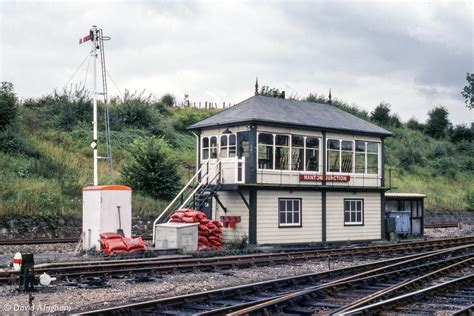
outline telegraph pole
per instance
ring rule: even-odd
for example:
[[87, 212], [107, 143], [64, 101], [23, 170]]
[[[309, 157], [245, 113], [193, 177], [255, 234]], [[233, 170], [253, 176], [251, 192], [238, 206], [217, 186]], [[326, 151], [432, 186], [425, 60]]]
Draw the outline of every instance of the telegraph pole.
[[94, 24], [92, 27], [92, 37], [91, 41], [92, 45], [93, 70], [93, 123], [92, 121], [93, 129], [93, 140], [91, 146], [93, 149], [93, 185], [96, 186], [98, 185], [98, 153], [97, 149], [98, 145], [98, 140], [97, 117], [97, 80], [96, 67], [97, 59], [98, 35], [97, 28]]

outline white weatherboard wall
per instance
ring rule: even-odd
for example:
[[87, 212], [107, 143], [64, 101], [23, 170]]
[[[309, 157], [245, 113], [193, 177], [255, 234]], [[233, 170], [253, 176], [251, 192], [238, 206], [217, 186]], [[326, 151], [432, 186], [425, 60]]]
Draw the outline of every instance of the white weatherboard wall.
[[[327, 224], [327, 241], [366, 240], [381, 239], [381, 227], [382, 223], [381, 216], [381, 193], [345, 192], [327, 192], [327, 208], [326, 212]], [[344, 199], [352, 199], [363, 199], [364, 203], [364, 224], [361, 226], [344, 226]]]
[[[222, 228], [223, 232], [223, 240], [228, 241], [241, 238], [245, 235], [248, 237], [249, 235], [249, 212], [247, 206], [246, 206], [238, 193], [234, 191], [220, 191], [219, 194], [219, 199], [228, 210], [226, 215], [220, 206], [219, 206], [216, 201], [213, 201], [214, 205], [216, 205], [214, 219], [221, 221], [220, 220], [220, 216], [241, 216], [241, 222], [236, 224], [235, 229], [229, 228]], [[242, 193], [248, 202], [249, 197], [247, 192]]]
[[[100, 249], [99, 238], [99, 234], [105, 232], [116, 232], [121, 227], [124, 233], [125, 237], [131, 237], [131, 196], [132, 192], [130, 187], [119, 185], [106, 185], [102, 186], [93, 186], [83, 188], [83, 232], [84, 236], [83, 249], [88, 250], [96, 248], [98, 250]], [[118, 206], [120, 206], [120, 224], [119, 217]]]
[[[279, 191], [267, 190], [259, 190], [257, 193], [257, 243], [261, 244], [290, 243], [319, 242], [322, 240], [322, 215], [321, 192], [315, 191], [295, 191], [283, 190]], [[301, 211], [302, 227], [279, 227], [279, 217], [278, 198], [302, 198]]]

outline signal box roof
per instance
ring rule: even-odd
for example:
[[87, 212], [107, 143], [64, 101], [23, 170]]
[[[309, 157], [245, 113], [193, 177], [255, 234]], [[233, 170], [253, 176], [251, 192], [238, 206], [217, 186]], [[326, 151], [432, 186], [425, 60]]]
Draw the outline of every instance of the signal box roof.
[[250, 123], [266, 123], [270, 125], [282, 125], [294, 128], [303, 128], [316, 129], [330, 131], [344, 131], [358, 134], [362, 134], [382, 136], [391, 136], [392, 133], [382, 128], [331, 105], [318, 103], [255, 95], [231, 107], [212, 116], [190, 126], [189, 129], [194, 130], [229, 126]]

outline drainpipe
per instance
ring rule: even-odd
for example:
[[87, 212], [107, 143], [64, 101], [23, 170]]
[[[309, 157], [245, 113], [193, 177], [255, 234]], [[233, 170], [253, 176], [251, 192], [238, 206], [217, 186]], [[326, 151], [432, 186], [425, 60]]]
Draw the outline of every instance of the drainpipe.
[[196, 140], [196, 162], [195, 166], [196, 170], [195, 172], [197, 172], [200, 168], [199, 164], [200, 162], [199, 152], [200, 153], [199, 146], [200, 142], [199, 135], [197, 135], [193, 130], [192, 134], [195, 136]]

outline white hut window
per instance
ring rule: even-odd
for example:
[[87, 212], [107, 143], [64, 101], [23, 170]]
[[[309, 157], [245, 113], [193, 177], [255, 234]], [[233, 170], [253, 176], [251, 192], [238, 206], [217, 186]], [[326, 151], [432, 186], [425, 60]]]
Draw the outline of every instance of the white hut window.
[[221, 135], [220, 140], [220, 157], [223, 158], [231, 158], [236, 156], [236, 135], [234, 134], [229, 134], [227, 135]]
[[203, 137], [202, 140], [202, 160], [206, 160], [209, 159], [209, 137]]
[[294, 199], [288, 198], [279, 198], [279, 227], [296, 226], [301, 226], [301, 198]]
[[363, 199], [344, 199], [344, 225], [363, 225], [363, 211], [364, 213]]
[[217, 136], [210, 136], [208, 137], [203, 137], [202, 140], [202, 160], [212, 159], [216, 159], [217, 157], [217, 149], [218, 151], [217, 142]]

